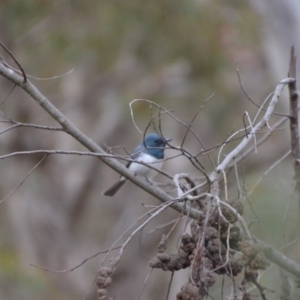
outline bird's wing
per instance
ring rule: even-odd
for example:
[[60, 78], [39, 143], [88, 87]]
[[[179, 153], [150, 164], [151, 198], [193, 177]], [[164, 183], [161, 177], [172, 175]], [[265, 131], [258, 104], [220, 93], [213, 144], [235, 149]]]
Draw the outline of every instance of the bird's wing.
[[143, 143], [140, 144], [136, 147], [131, 155], [131, 158], [135, 159], [135, 158], [141, 154], [145, 149], [145, 147]]
[[[131, 155], [131, 157], [132, 159], [136, 159], [145, 149], [145, 147], [143, 143], [140, 144], [136, 147]], [[126, 165], [127, 169], [131, 163], [132, 162], [128, 162]]]

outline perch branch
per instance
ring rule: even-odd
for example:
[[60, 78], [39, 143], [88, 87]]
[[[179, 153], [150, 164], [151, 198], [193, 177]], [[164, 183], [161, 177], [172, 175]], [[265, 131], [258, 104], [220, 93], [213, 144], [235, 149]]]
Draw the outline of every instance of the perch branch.
[[[0, 74], [12, 82], [13, 82], [25, 91], [50, 115], [62, 126], [66, 133], [70, 135], [92, 152], [101, 154], [104, 156], [99, 157], [104, 163], [123, 176], [134, 183], [147, 192], [162, 202], [165, 203], [173, 200], [173, 198], [160, 189], [150, 184], [138, 176], [134, 176], [128, 169], [113, 158], [107, 157], [107, 153], [97, 144], [82, 132], [59, 110], [28, 80], [24, 83], [24, 78], [2, 64], [0, 64]], [[181, 213], [188, 214], [191, 218], [196, 218], [200, 215], [198, 211], [194, 209], [189, 210], [181, 203], [172, 203], [171, 207]]]

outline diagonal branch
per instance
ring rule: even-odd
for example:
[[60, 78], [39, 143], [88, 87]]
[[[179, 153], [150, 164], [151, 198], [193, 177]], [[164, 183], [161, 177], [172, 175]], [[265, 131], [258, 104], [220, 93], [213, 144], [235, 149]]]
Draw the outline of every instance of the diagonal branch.
[[286, 84], [287, 85], [290, 84], [296, 80], [293, 78], [287, 78], [280, 81], [277, 85], [274, 92], [269, 104], [264, 115], [260, 121], [254, 126], [253, 126], [249, 132], [243, 139], [225, 158], [215, 169], [210, 176], [210, 180], [212, 184], [212, 193], [218, 196], [219, 190], [219, 185], [218, 183], [222, 173], [234, 160], [237, 157], [241, 155], [258, 132], [259, 133], [266, 125], [270, 130], [269, 121], [274, 111], [275, 106], [279, 99], [281, 93]]
[[278, 84], [275, 90], [272, 98], [263, 118], [254, 126], [253, 127], [248, 134], [234, 150], [230, 152], [222, 162], [216, 169], [217, 173], [218, 172], [225, 169], [233, 159], [239, 155], [246, 147], [255, 136], [263, 128], [266, 126], [269, 126], [268, 123], [272, 114], [273, 114], [275, 106], [285, 85], [289, 84], [295, 81], [295, 79], [293, 78], [288, 78], [281, 80]]
[[[107, 153], [91, 139], [77, 128], [70, 120], [47, 99], [30, 81], [24, 82], [24, 78], [2, 64], [0, 64], [0, 74], [23, 89], [25, 91], [46, 111], [62, 126], [66, 133], [70, 135], [92, 152], [98, 153], [104, 155], [104, 156], [99, 157], [104, 163], [123, 176], [134, 183], [147, 192], [162, 202], [166, 203], [173, 200], [173, 198], [160, 189], [150, 184], [142, 178], [135, 176], [124, 166], [113, 158], [107, 157]], [[181, 203], [172, 203], [171, 207], [176, 210], [189, 216], [196, 219], [200, 216], [200, 212], [194, 209], [190, 210]]]

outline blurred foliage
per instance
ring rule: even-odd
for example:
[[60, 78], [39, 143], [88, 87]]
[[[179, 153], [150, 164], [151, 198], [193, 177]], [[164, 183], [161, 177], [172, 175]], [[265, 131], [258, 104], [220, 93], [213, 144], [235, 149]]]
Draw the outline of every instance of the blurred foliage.
[[46, 296], [51, 294], [55, 290], [53, 287], [49, 286], [49, 282], [45, 276], [45, 272], [32, 272], [28, 273], [21, 267], [21, 263], [18, 256], [18, 253], [12, 249], [0, 248], [0, 264], [1, 268], [0, 273], [0, 297], [3, 299], [22, 299], [26, 300], [32, 299], [33, 296], [36, 299], [61, 299], [61, 295], [55, 293], [50, 296], [52, 297]]
[[138, 1], [94, 1], [25, 1], [21, 3], [19, 1], [1, 2], [1, 21], [5, 29], [6, 43], [13, 44], [27, 59], [23, 62], [26, 67], [34, 68], [38, 71], [48, 72], [52, 69], [57, 70], [68, 63], [72, 65], [87, 61], [89, 65], [89, 72], [109, 72], [115, 65], [124, 46], [130, 48], [132, 54], [139, 62], [142, 69], [146, 69], [148, 73], [156, 69], [178, 60], [187, 61], [191, 69], [190, 76], [194, 81], [204, 82], [200, 85], [210, 92], [217, 87], [223, 87], [218, 75], [225, 68], [236, 61], [231, 60], [232, 51], [238, 52], [240, 47], [255, 47], [259, 39], [256, 14], [248, 7], [247, 2], [231, 1], [225, 4], [219, 1], [153, 1], [145, 3]]
[[[197, 109], [205, 99], [215, 91], [216, 95], [207, 107], [203, 121], [194, 125], [203, 127], [203, 133], [207, 132], [211, 136], [210, 129], [217, 126], [220, 130], [214, 133], [215, 143], [229, 133], [237, 122], [229, 116], [253, 108], [242, 94], [235, 71], [237, 61], [241, 61], [244, 70], [259, 67], [262, 59], [259, 46], [259, 20], [257, 14], [249, 7], [248, 2], [230, 1], [225, 3], [220, 1], [152, 1], [144, 3], [137, 1], [88, 1], [27, 1], [20, 4], [16, 1], [0, 3], [4, 42], [10, 46], [28, 73], [40, 77], [57, 76], [75, 67], [75, 73], [80, 68], [84, 70], [80, 80], [85, 89], [81, 103], [84, 107], [93, 105], [103, 97], [103, 92], [97, 97], [87, 95], [97, 86], [97, 92], [106, 90], [108, 86], [115, 85], [115, 92], [120, 94], [119, 104], [127, 105], [123, 112], [128, 115], [127, 103], [136, 98], [145, 98], [181, 112], [181, 118], [190, 117], [190, 108]], [[44, 82], [44, 91], [60, 93], [59, 86], [53, 82]], [[137, 118], [146, 119], [149, 115], [149, 110], [136, 105]], [[267, 82], [254, 92], [256, 97], [265, 97], [269, 87]], [[254, 76], [246, 79], [246, 85], [252, 86], [259, 82], [259, 78]], [[94, 112], [100, 114], [99, 108], [94, 107]], [[256, 68], [257, 73], [264, 71]], [[239, 125], [243, 126], [240, 116]], [[183, 104], [190, 106], [187, 110]]]

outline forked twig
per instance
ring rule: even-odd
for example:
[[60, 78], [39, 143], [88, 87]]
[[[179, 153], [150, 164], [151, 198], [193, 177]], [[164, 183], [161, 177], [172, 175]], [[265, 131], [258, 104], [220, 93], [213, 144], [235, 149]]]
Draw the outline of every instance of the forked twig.
[[23, 76], [23, 82], [26, 83], [27, 83], [27, 77], [25, 72], [21, 65], [9, 49], [1, 42], [0, 43], [0, 44], [6, 51], [11, 57], [18, 66]]

